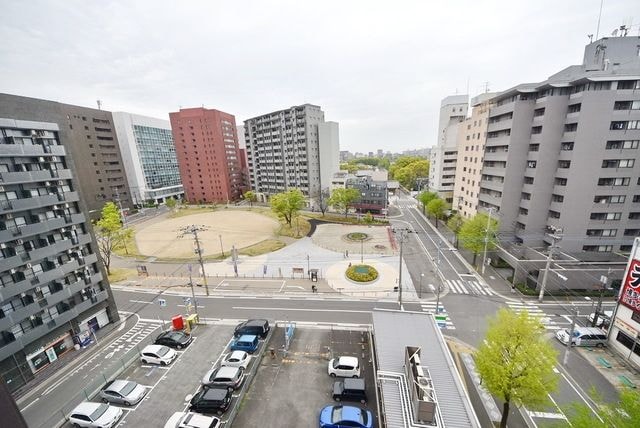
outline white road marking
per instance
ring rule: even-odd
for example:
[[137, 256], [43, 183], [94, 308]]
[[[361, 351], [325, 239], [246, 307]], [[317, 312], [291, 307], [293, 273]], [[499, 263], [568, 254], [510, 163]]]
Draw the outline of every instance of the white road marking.
[[36, 403], [39, 399], [39, 397], [33, 400], [27, 405], [21, 409], [21, 412], [23, 412], [32, 405]]
[[135, 300], [129, 300], [129, 302], [135, 303], [139, 303], [152, 304], [155, 302], [151, 301]]
[[231, 308], [234, 309], [259, 310], [287, 311], [304, 312], [321, 312], [344, 313], [365, 313], [369, 314], [372, 311], [350, 310], [324, 309], [298, 308], [291, 308], [269, 307], [241, 307], [236, 306]]
[[528, 411], [529, 415], [532, 417], [542, 418], [555, 419], [562, 419], [566, 420], [567, 419], [565, 415], [561, 413], [542, 412], [534, 411]]

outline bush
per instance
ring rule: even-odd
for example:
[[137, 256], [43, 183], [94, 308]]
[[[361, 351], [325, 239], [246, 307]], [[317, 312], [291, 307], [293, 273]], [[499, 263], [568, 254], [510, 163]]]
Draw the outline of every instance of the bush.
[[378, 274], [377, 270], [373, 267], [369, 265], [360, 264], [356, 264], [349, 267], [346, 272], [346, 276], [351, 280], [357, 282], [366, 283], [374, 281], [378, 278]]

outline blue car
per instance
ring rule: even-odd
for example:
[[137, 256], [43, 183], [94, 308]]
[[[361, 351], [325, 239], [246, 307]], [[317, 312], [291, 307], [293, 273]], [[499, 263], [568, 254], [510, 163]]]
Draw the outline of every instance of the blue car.
[[230, 345], [230, 351], [244, 351], [248, 353], [253, 354], [257, 349], [259, 345], [259, 340], [258, 336], [252, 335], [243, 335], [233, 339]]
[[365, 409], [353, 406], [348, 406], [338, 405], [336, 406], [328, 406], [323, 408], [320, 413], [319, 424], [320, 428], [352, 428], [356, 427], [361, 428], [374, 428], [373, 416], [371, 412]]

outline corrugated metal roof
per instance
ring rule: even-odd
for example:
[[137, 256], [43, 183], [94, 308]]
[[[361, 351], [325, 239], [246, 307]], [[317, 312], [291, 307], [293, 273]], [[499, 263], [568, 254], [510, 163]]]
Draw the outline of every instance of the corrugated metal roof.
[[[394, 373], [404, 376], [404, 353], [407, 346], [421, 347], [420, 358], [423, 366], [427, 367], [436, 393], [442, 426], [452, 428], [480, 428], [479, 423], [440, 330], [432, 315], [424, 313], [375, 309], [372, 315], [379, 371], [384, 372], [378, 376], [383, 391], [383, 405], [388, 427], [420, 426], [413, 423], [409, 410], [406, 405], [402, 405], [402, 382], [393, 382], [387, 374]], [[402, 414], [402, 421], [398, 418]]]

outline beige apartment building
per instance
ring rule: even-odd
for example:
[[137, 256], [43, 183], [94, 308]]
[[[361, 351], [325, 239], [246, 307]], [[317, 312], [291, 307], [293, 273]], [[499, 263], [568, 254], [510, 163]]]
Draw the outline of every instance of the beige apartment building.
[[456, 172], [453, 195], [452, 209], [457, 210], [464, 218], [471, 218], [477, 213], [478, 199], [482, 174], [482, 167], [489, 111], [492, 104], [491, 99], [496, 93], [483, 93], [471, 99], [472, 110], [471, 115], [458, 125], [457, 140], [457, 151]]

